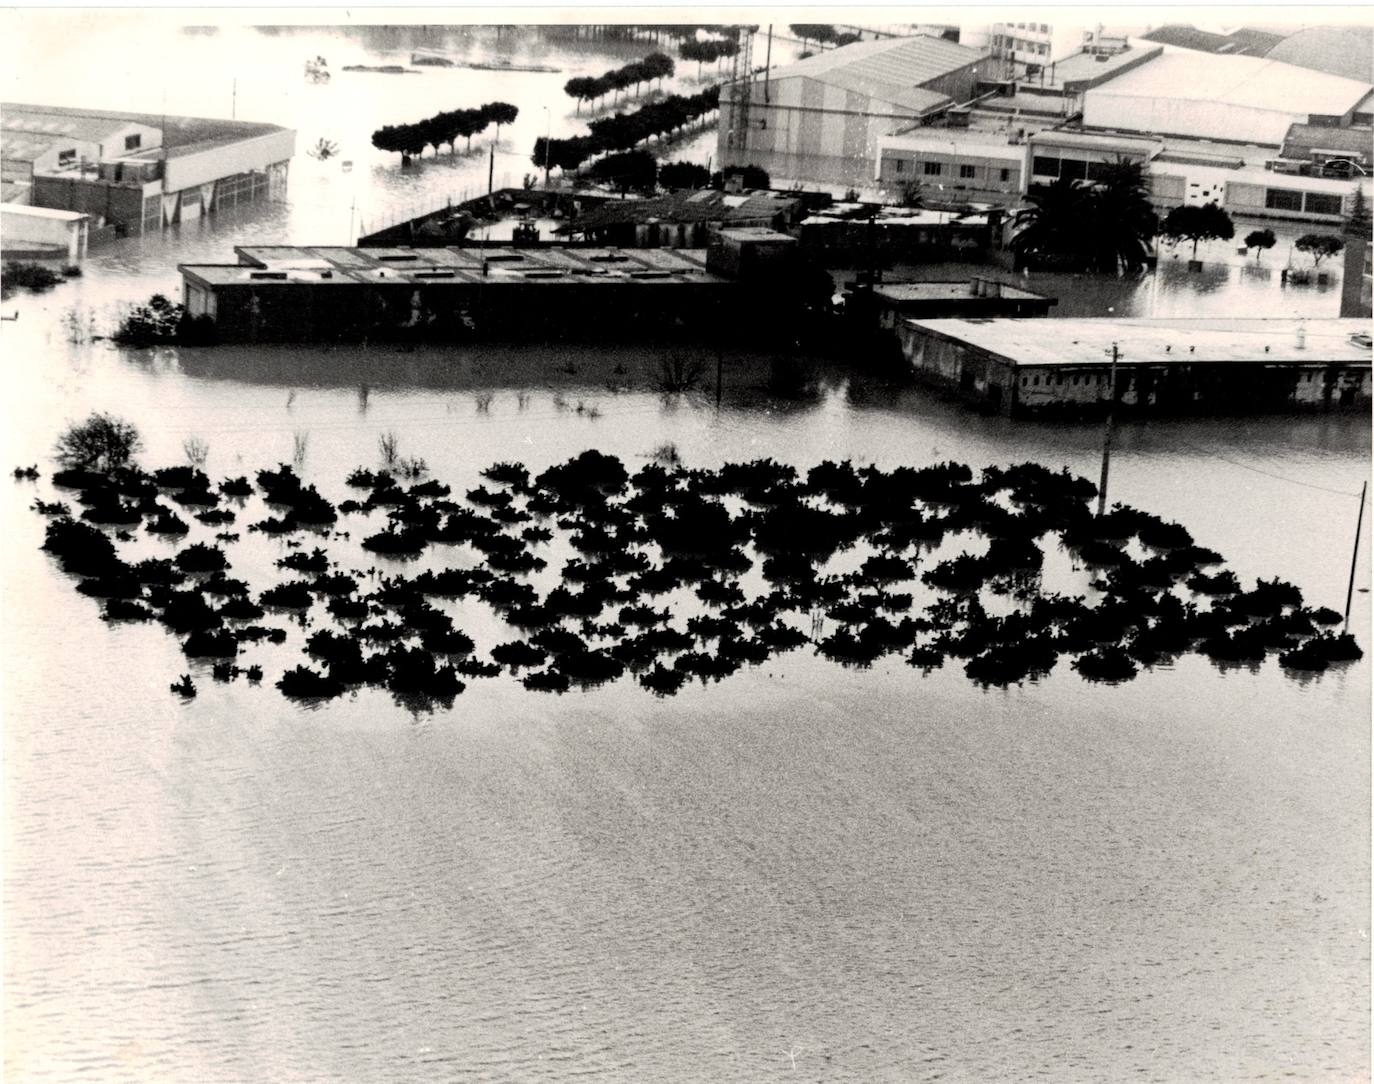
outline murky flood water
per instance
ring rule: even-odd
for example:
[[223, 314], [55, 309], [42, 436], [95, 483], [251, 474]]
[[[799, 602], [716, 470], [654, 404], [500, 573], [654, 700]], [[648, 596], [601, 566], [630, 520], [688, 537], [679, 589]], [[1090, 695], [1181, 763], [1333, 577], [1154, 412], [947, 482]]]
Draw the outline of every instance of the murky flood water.
[[[846, 670], [803, 649], [662, 701], [628, 680], [559, 697], [528, 692], [509, 677], [472, 681], [450, 711], [408, 711], [376, 689], [315, 707], [287, 701], [269, 684], [300, 652], [263, 650], [264, 686], [214, 683], [158, 626], [110, 626], [40, 549], [44, 522], [26, 506], [52, 487], [4, 480], [6, 1076], [15, 1080], [400, 1081], [441, 1079], [828, 1080], [1367, 1079], [1369, 1064], [1369, 660], [1298, 680], [1268, 662], [1224, 669], [1192, 655], [1117, 687], [1087, 684], [1063, 662], [1045, 679], [982, 691], [955, 664], [926, 675], [893, 657], [869, 670]], [[214, 478], [288, 461], [302, 436], [305, 478], [337, 501], [350, 468], [375, 465], [383, 431], [460, 493], [497, 459], [542, 468], [593, 446], [637, 466], [667, 442], [693, 467], [767, 455], [802, 466], [845, 457], [890, 467], [952, 458], [979, 466], [1032, 459], [1097, 479], [1102, 431], [1095, 425], [1014, 423], [822, 367], [815, 399], [779, 402], [762, 390], [769, 359], [727, 354], [724, 389], [664, 400], [654, 386], [657, 351], [633, 347], [124, 350], [70, 339], [65, 314], [138, 299], [196, 245], [172, 237], [91, 262], [86, 279], [6, 303], [4, 467], [43, 461], [57, 429], [94, 409], [114, 409], [140, 426], [148, 466], [180, 462], [186, 437], [204, 438]], [[1371, 454], [1367, 418], [1333, 416], [1124, 424], [1112, 459], [1112, 497], [1181, 521], [1246, 580], [1279, 575], [1315, 604], [1343, 609], [1359, 488]], [[247, 533], [231, 550], [236, 572], [264, 585], [285, 542]], [[1356, 593], [1351, 629], [1370, 647], [1369, 594]], [[364, 567], [356, 531], [328, 547], [346, 566]], [[201, 695], [185, 705], [166, 686], [190, 668]], [[274, 37], [293, 67], [319, 47]], [[168, 554], [176, 547], [140, 535], [140, 550]], [[274, 221], [305, 229], [294, 202]]]

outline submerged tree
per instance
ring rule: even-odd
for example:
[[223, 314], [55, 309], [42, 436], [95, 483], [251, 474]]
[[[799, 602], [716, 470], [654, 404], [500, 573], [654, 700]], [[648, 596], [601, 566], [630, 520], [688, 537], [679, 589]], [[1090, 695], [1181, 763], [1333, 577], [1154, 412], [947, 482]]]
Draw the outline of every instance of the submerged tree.
[[1339, 237], [1334, 235], [1313, 233], [1301, 236], [1295, 243], [1295, 248], [1299, 251], [1310, 255], [1313, 259], [1314, 268], [1320, 265], [1323, 260], [1340, 252], [1344, 247], [1344, 241]]
[[1264, 250], [1272, 249], [1276, 243], [1276, 237], [1271, 229], [1265, 228], [1251, 232], [1243, 239], [1247, 250], [1255, 249], [1257, 265]]
[[1234, 235], [1234, 226], [1229, 214], [1214, 201], [1203, 205], [1185, 205], [1174, 208], [1166, 217], [1162, 226], [1162, 233], [1175, 242], [1187, 240], [1192, 242], [1192, 259], [1196, 261], [1197, 245], [1201, 240], [1230, 240]]
[[1145, 264], [1152, 240], [1160, 227], [1151, 203], [1148, 178], [1142, 164], [1121, 159], [1099, 165], [1091, 182], [1063, 178], [1031, 192], [1013, 220], [1016, 231], [1010, 247], [1023, 260], [1041, 260], [1104, 273], [1115, 273], [1118, 269], [1137, 270]]
[[65, 467], [105, 471], [124, 466], [142, 448], [142, 441], [135, 426], [131, 423], [107, 413], [95, 412], [82, 422], [70, 425], [57, 439], [54, 451], [56, 457]]

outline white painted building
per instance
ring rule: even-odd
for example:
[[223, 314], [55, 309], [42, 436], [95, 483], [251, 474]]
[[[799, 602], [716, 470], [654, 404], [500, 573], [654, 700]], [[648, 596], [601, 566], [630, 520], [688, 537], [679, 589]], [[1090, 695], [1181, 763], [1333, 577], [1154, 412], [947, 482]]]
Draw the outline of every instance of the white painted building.
[[1349, 126], [1358, 107], [1374, 89], [1371, 84], [1301, 68], [1260, 57], [1218, 55], [1166, 51], [1155, 58], [1083, 93], [1083, 127], [1281, 146], [1292, 124], [1316, 124], [1336, 127]]
[[86, 255], [90, 217], [81, 213], [24, 205], [4, 204], [0, 206], [0, 249], [7, 259], [36, 259], [55, 260], [67, 265], [79, 264]]

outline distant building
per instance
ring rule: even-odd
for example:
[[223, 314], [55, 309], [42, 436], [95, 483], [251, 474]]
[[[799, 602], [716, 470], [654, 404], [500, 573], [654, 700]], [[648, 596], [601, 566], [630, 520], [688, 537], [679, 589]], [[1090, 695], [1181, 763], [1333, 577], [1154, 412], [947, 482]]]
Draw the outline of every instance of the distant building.
[[715, 229], [754, 227], [787, 229], [801, 216], [801, 199], [768, 191], [733, 194], [712, 189], [673, 192], [647, 199], [606, 202], [557, 227], [556, 233], [594, 244], [628, 247], [656, 247], [699, 248], [707, 246]]
[[856, 283], [847, 290], [845, 300], [848, 315], [884, 330], [892, 330], [905, 319], [962, 318], [1028, 318], [1045, 316], [1058, 300], [994, 279], [976, 276], [969, 280], [904, 282]]
[[1167, 52], [1144, 64], [1123, 73], [1083, 94], [1083, 127], [1279, 146], [1294, 123], [1343, 128], [1352, 124], [1357, 107], [1374, 91], [1370, 83], [1298, 68], [1271, 59], [1247, 56], [1215, 55], [1204, 58], [1187, 52]]
[[950, 390], [983, 409], [1010, 415], [1048, 411], [1103, 410], [1113, 395], [1110, 377], [1114, 342], [1121, 350], [1116, 379], [1118, 400], [1124, 408], [1159, 413], [1217, 413], [1349, 409], [1370, 409], [1370, 321], [1354, 319], [1104, 319], [975, 319], [903, 320], [896, 325], [903, 352], [918, 378]]
[[1330, 26], [1312, 27], [1295, 32], [1274, 45], [1266, 54], [1269, 59], [1312, 70], [1359, 81], [1370, 82], [1374, 69], [1374, 27], [1364, 26]]
[[87, 214], [99, 228], [95, 236], [122, 236], [157, 231], [219, 210], [284, 194], [289, 161], [294, 154], [295, 132], [274, 125], [174, 116], [4, 103], [0, 105], [0, 153], [7, 201]]
[[1171, 24], [1150, 31], [1141, 36], [1143, 40], [1179, 48], [1222, 55], [1238, 55], [1263, 56], [1283, 40], [1282, 36], [1249, 28], [1242, 28], [1226, 33], [1217, 33], [1197, 29], [1189, 25]]
[[956, 104], [975, 98], [988, 62], [981, 52], [933, 36], [863, 41], [825, 52], [774, 70], [770, 76], [728, 84], [722, 88], [717, 160], [721, 166], [754, 164], [776, 178], [838, 184], [864, 184], [874, 175], [879, 137], [915, 128]]
[[976, 20], [960, 27], [959, 43], [986, 52], [995, 63], [988, 66], [987, 78], [1015, 78], [1028, 70], [1037, 71], [1056, 61], [1081, 50], [1089, 33], [1084, 26], [1060, 23], [1031, 21], [981, 23]]

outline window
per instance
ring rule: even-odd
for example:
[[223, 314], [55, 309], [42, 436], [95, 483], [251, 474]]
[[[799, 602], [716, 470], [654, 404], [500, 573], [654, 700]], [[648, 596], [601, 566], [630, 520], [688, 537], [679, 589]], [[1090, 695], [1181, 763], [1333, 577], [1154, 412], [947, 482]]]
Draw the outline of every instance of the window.
[[1061, 159], [1059, 177], [1077, 180], [1085, 179], [1087, 175], [1087, 163], [1081, 160], [1067, 159]]
[[895, 173], [901, 173], [905, 172], [906, 161], [903, 159], [895, 159]]
[[1321, 194], [1309, 192], [1305, 196], [1305, 210], [1309, 213], [1336, 216], [1342, 215], [1342, 199], [1339, 195], [1329, 194]]
[[938, 176], [942, 174], [942, 164], [939, 162], [928, 162], [923, 163], [924, 176]]
[[1300, 211], [1302, 207], [1302, 193], [1294, 190], [1280, 189], [1267, 189], [1265, 208], [1290, 211]]
[[126, 137], [124, 143], [126, 151], [137, 150], [141, 145], [141, 134], [133, 134]]
[[74, 148], [61, 151], [58, 153], [57, 163], [59, 167], [64, 167], [73, 164], [76, 159], [76, 151]]
[[1010, 168], [1002, 168], [1000, 171], [1000, 180], [1007, 183], [1010, 179]]
[[970, 179], [975, 177], [975, 167], [971, 164], [961, 164], [959, 167], [959, 175], [961, 179]]
[[1102, 176], [1107, 163], [1094, 161], [1090, 161], [1086, 163], [1086, 177], [1090, 180], [1098, 180]]
[[1039, 29], [1040, 33], [1050, 33], [1050, 26], [1047, 24], [1040, 24]]
[[1040, 378], [1038, 374], [1033, 377], [1033, 386], [1039, 386], [1040, 382]]
[[1060, 160], [1054, 157], [1034, 156], [1032, 164], [1032, 173], [1037, 176], [1059, 177], [1060, 173]]

